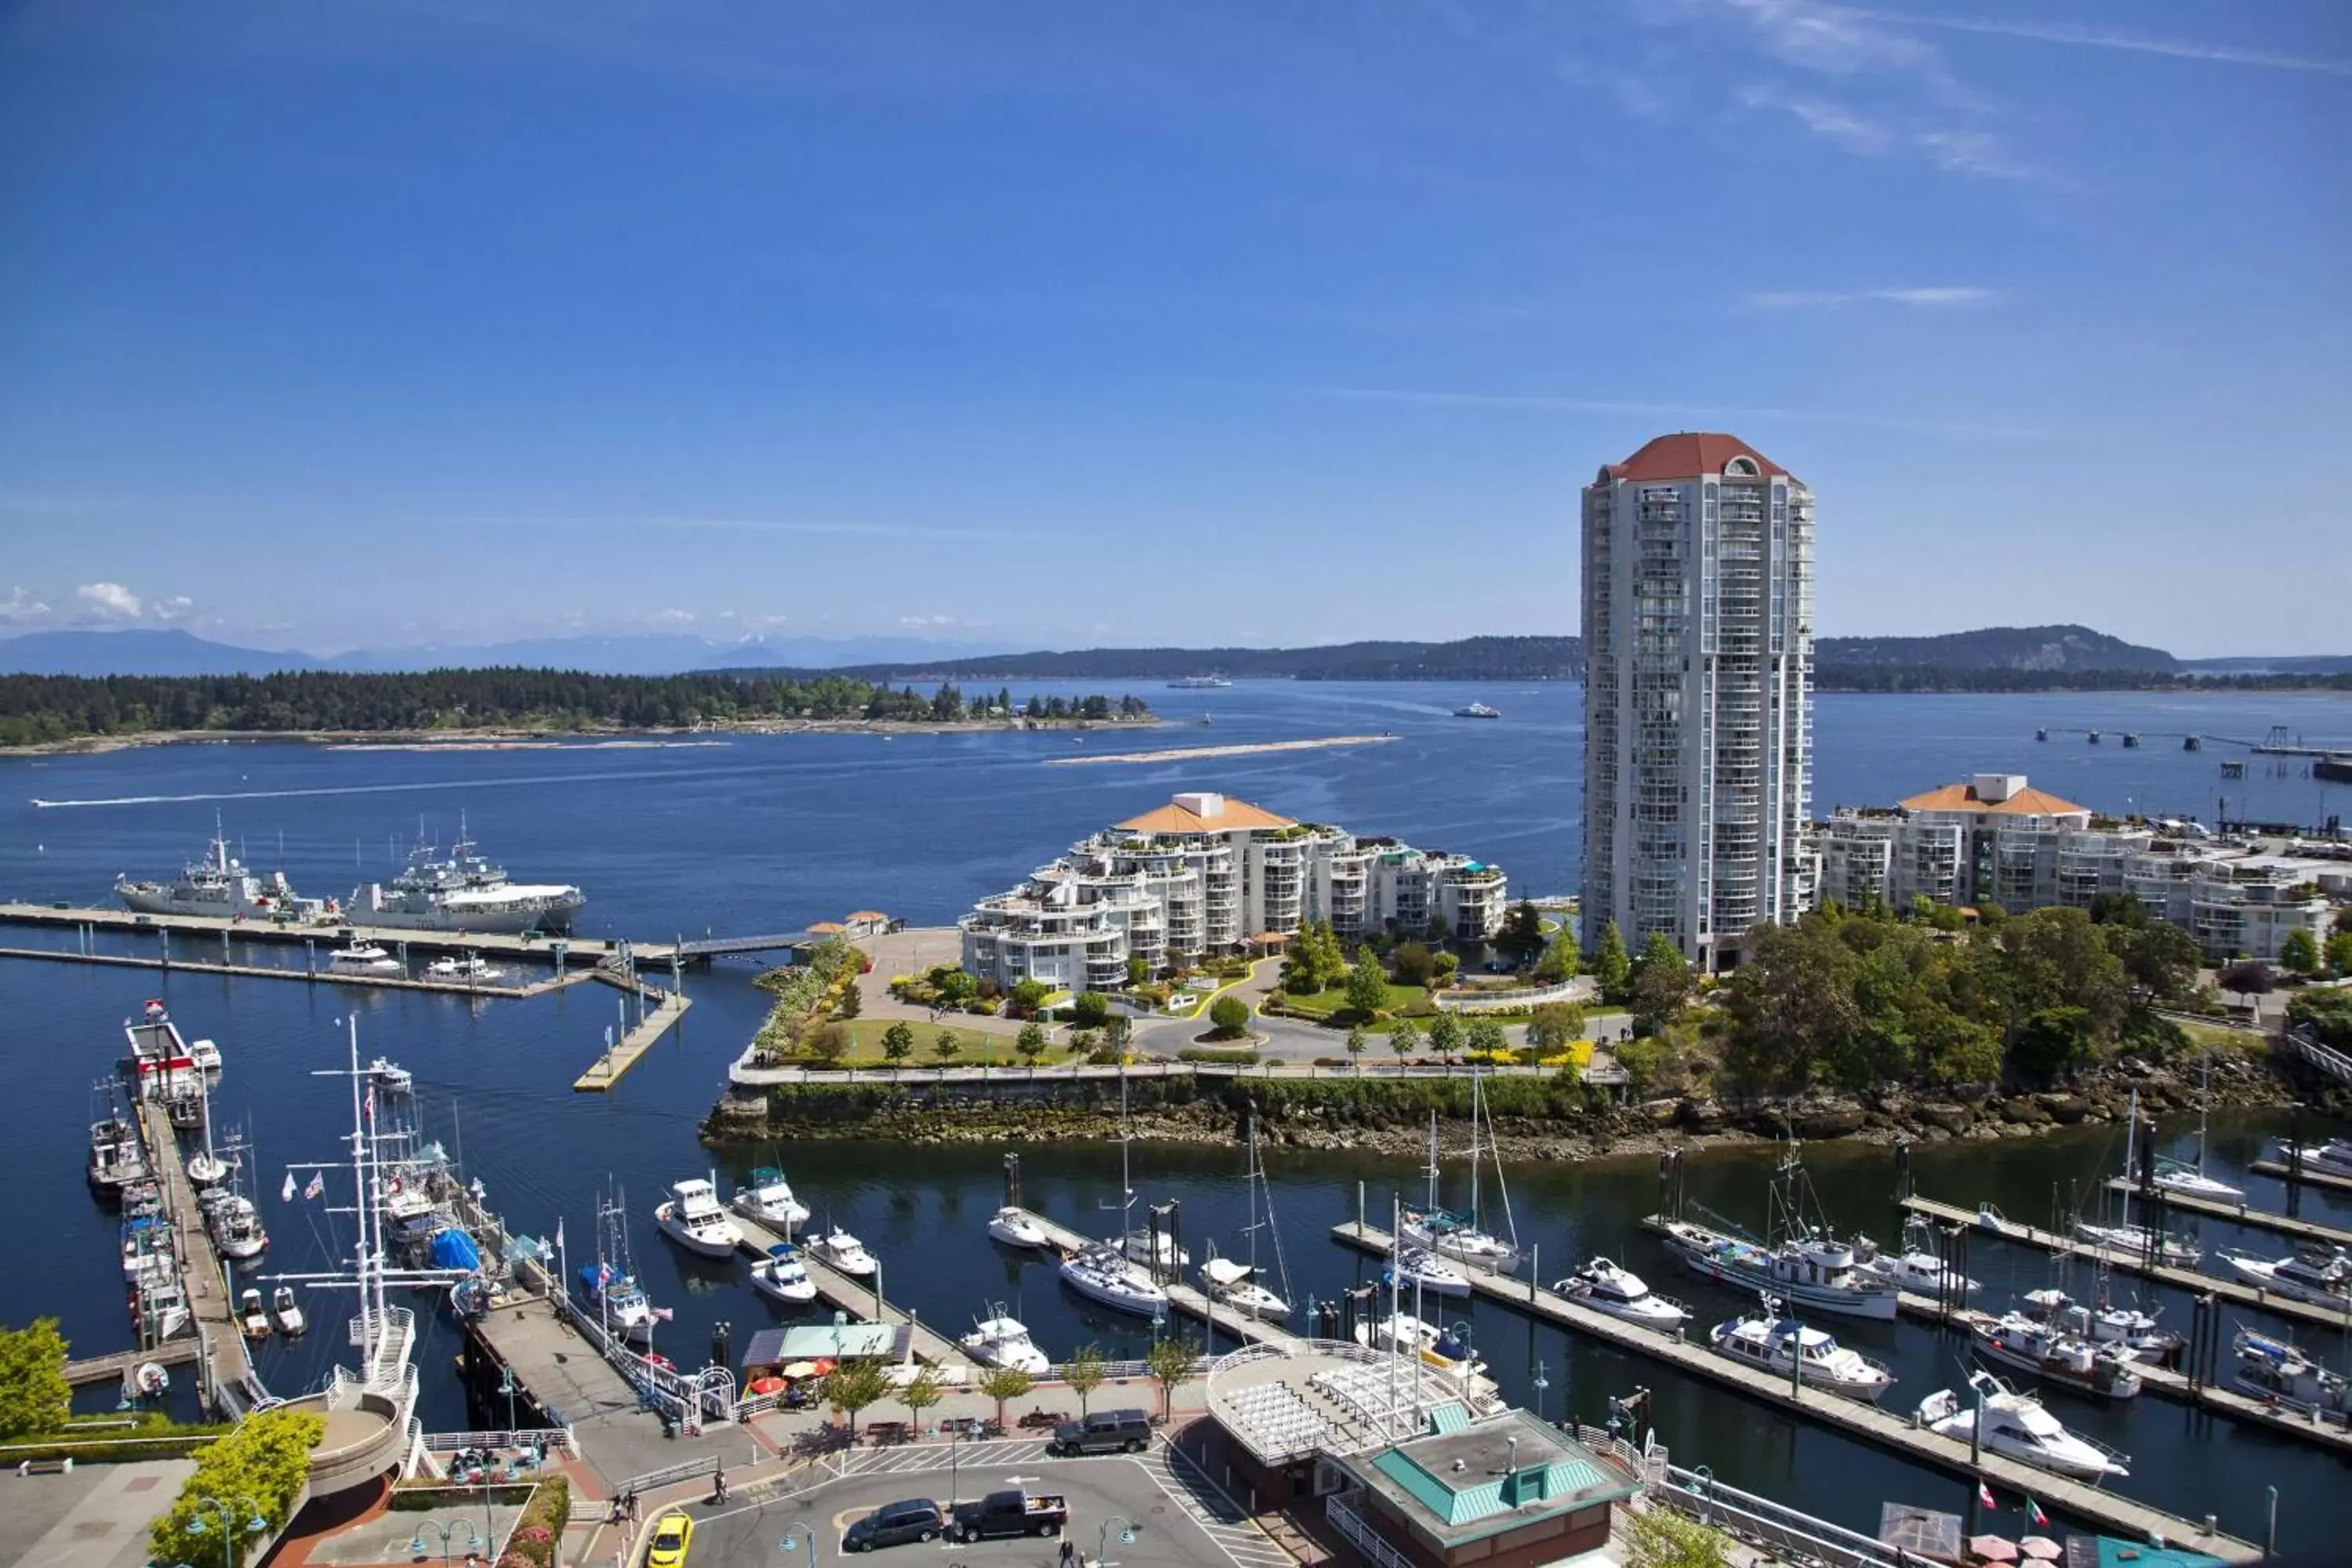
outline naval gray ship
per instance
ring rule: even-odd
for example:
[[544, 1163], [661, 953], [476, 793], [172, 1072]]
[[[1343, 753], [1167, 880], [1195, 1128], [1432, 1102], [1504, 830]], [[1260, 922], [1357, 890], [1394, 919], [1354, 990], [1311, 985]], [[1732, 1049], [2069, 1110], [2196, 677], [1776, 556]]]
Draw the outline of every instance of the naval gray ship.
[[168, 882], [119, 878], [114, 888], [119, 898], [132, 911], [152, 914], [207, 916], [227, 919], [299, 920], [316, 916], [319, 901], [297, 899], [282, 871], [258, 876], [229, 854], [218, 818], [203, 859], [186, 864], [177, 878]]
[[459, 836], [445, 859], [431, 844], [419, 844], [411, 853], [405, 869], [386, 883], [362, 885], [340, 912], [344, 921], [362, 926], [487, 933], [568, 932], [585, 896], [573, 885], [514, 883], [504, 869], [485, 859], [466, 835], [461, 821]]

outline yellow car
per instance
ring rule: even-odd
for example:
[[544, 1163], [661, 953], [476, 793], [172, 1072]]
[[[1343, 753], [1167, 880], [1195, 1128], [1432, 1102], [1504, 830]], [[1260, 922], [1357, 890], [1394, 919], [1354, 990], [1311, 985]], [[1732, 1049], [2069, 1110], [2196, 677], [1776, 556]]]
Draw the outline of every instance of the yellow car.
[[646, 1562], [647, 1568], [682, 1568], [686, 1562], [693, 1531], [693, 1519], [681, 1512], [671, 1512], [656, 1520]]

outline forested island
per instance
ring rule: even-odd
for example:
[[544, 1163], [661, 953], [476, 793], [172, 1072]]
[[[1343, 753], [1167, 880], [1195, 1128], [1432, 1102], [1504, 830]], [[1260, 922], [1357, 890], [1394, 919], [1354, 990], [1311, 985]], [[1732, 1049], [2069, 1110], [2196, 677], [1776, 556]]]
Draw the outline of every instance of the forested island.
[[383, 674], [310, 671], [197, 678], [0, 676], [0, 746], [44, 745], [89, 739], [186, 734], [385, 734], [497, 731], [566, 733], [731, 728], [789, 722], [865, 722], [927, 725], [1150, 721], [1150, 708], [1137, 696], [1032, 699], [1017, 706], [1008, 691], [966, 693], [950, 682], [926, 692], [832, 673], [800, 678], [780, 673], [605, 676], [545, 669], [485, 668]]

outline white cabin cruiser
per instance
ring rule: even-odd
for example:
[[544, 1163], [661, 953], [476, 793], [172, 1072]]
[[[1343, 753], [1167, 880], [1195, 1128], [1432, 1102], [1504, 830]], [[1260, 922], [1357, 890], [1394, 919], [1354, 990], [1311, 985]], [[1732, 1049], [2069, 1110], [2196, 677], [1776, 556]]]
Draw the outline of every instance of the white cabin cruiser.
[[689, 1251], [711, 1258], [732, 1258], [742, 1237], [718, 1200], [710, 1181], [696, 1177], [672, 1184], [672, 1197], [656, 1207], [655, 1217], [664, 1235]]
[[787, 1243], [771, 1247], [767, 1257], [751, 1268], [751, 1283], [758, 1292], [794, 1306], [816, 1300], [817, 1289], [798, 1255], [797, 1249]]
[[2299, 1159], [2303, 1169], [2352, 1179], [2352, 1138], [2336, 1137], [2322, 1145], [2305, 1145], [2300, 1147], [2282, 1140], [2277, 1146], [2282, 1163], [2294, 1166]]
[[844, 1274], [862, 1278], [873, 1275], [877, 1268], [877, 1261], [858, 1238], [835, 1225], [830, 1226], [824, 1235], [809, 1240], [807, 1246], [820, 1259]]
[[332, 973], [354, 974], [399, 975], [405, 973], [401, 962], [385, 949], [378, 945], [353, 939], [348, 945], [333, 951], [330, 956], [329, 968]]
[[987, 1225], [986, 1233], [991, 1239], [1013, 1247], [1042, 1249], [1049, 1246], [1049, 1237], [1042, 1226], [1024, 1209], [1009, 1205], [997, 1210]]
[[1064, 1260], [1058, 1269], [1060, 1279], [1074, 1290], [1103, 1305], [1143, 1317], [1157, 1318], [1165, 1315], [1169, 1300], [1166, 1291], [1152, 1281], [1117, 1248], [1097, 1244]]
[[1024, 1324], [1004, 1313], [1000, 1306], [992, 1317], [977, 1321], [973, 1331], [963, 1335], [959, 1342], [965, 1352], [982, 1363], [1024, 1372], [1034, 1377], [1043, 1376], [1053, 1366], [1049, 1358], [1033, 1343]]
[[1383, 1282], [1396, 1285], [1400, 1290], [1412, 1290], [1441, 1297], [1467, 1297], [1472, 1293], [1469, 1279], [1454, 1264], [1424, 1248], [1408, 1247], [1400, 1251], [1382, 1273]]
[[1895, 1380], [1885, 1365], [1839, 1344], [1832, 1335], [1780, 1316], [1779, 1304], [1768, 1297], [1760, 1307], [1715, 1328], [1709, 1341], [1718, 1354], [1786, 1376], [1796, 1360], [1801, 1382], [1851, 1398], [1874, 1403]]
[[1694, 1315], [1686, 1306], [1653, 1292], [1641, 1278], [1604, 1257], [1596, 1257], [1578, 1270], [1554, 1283], [1554, 1292], [1596, 1310], [1672, 1333]]
[[1197, 1272], [1206, 1296], [1250, 1317], [1270, 1321], [1286, 1319], [1291, 1313], [1289, 1303], [1259, 1281], [1259, 1270], [1250, 1264], [1219, 1256], [1213, 1247]]
[[188, 1046], [188, 1059], [202, 1071], [216, 1074], [223, 1070], [224, 1061], [223, 1053], [215, 1042], [208, 1038], [199, 1038]]
[[755, 1167], [747, 1182], [735, 1189], [730, 1203], [738, 1214], [758, 1221], [782, 1226], [788, 1232], [809, 1219], [811, 1210], [798, 1200], [782, 1171], [774, 1166]]
[[2305, 1412], [2332, 1416], [2339, 1420], [2352, 1419], [2352, 1382], [2315, 1363], [2293, 1343], [2241, 1328], [2233, 1341], [2237, 1369], [2233, 1382], [2247, 1394]]
[[1917, 1420], [1933, 1432], [1965, 1442], [1974, 1442], [1981, 1398], [1984, 1449], [2030, 1466], [2095, 1483], [2109, 1478], [2128, 1477], [2129, 1458], [2105, 1445], [2065, 1427], [2032, 1395], [2015, 1392], [1991, 1373], [1980, 1369], [1969, 1376], [1974, 1398], [1947, 1389], [1930, 1394], [1916, 1410]]
[[2113, 1345], [2129, 1352], [2134, 1361], [2159, 1365], [2171, 1360], [2184, 1346], [2183, 1337], [2160, 1329], [2154, 1314], [2134, 1308], [2107, 1305], [2095, 1307], [2074, 1301], [2061, 1290], [2047, 1289], [2028, 1292], [2024, 1298], [2029, 1313], [2069, 1334], [2090, 1341], [2095, 1346]]
[[463, 956], [446, 956], [435, 960], [426, 966], [426, 976], [433, 980], [484, 984], [494, 982], [503, 977], [503, 973], [475, 953], [468, 952]]
[[2142, 1381], [2133, 1367], [2137, 1357], [2121, 1344], [2101, 1345], [2013, 1310], [1996, 1319], [1979, 1319], [1969, 1325], [1974, 1347], [1979, 1355], [2094, 1396], [2116, 1399], [2135, 1397], [2141, 1392]]
[[1885, 1279], [1898, 1289], [1948, 1299], [1965, 1298], [1980, 1288], [1977, 1281], [1948, 1267], [1935, 1247], [1937, 1237], [1934, 1222], [1924, 1215], [1913, 1215], [1905, 1221], [1904, 1248], [1899, 1254], [1882, 1254], [1872, 1248], [1858, 1266]]
[[2271, 1260], [2239, 1252], [2225, 1252], [2221, 1255], [2232, 1270], [2257, 1288], [2286, 1297], [2352, 1314], [2352, 1252], [2341, 1247], [2330, 1248], [2306, 1246], [2289, 1258]]
[[1141, 1229], [1129, 1232], [1123, 1239], [1122, 1251], [1130, 1261], [1158, 1268], [1162, 1273], [1171, 1273], [1192, 1263], [1189, 1251], [1179, 1247], [1171, 1235], [1163, 1231]]
[[275, 1289], [271, 1300], [271, 1316], [279, 1331], [289, 1336], [299, 1336], [307, 1331], [307, 1320], [291, 1287], [281, 1284]]
[[391, 1093], [405, 1094], [413, 1091], [413, 1076], [409, 1070], [380, 1056], [373, 1059], [363, 1071], [372, 1084]]

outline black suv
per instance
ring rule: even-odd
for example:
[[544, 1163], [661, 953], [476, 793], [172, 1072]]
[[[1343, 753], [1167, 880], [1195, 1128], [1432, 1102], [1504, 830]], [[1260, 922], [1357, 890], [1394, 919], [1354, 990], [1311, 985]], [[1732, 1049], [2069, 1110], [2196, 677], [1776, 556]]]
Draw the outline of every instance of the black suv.
[[934, 1500], [918, 1499], [891, 1503], [851, 1525], [842, 1540], [844, 1552], [864, 1552], [911, 1542], [929, 1542], [938, 1538], [943, 1530], [942, 1514]]
[[1092, 1413], [1080, 1421], [1064, 1423], [1056, 1426], [1047, 1451], [1061, 1456], [1140, 1452], [1150, 1445], [1151, 1434], [1148, 1414], [1139, 1408]]

